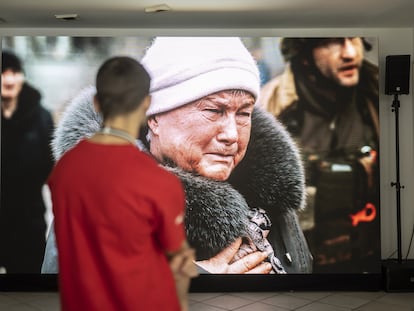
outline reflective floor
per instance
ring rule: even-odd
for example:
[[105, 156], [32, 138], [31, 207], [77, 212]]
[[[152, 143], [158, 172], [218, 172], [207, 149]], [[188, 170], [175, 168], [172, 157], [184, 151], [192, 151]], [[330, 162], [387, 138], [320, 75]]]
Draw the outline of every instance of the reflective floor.
[[[190, 293], [190, 311], [220, 311], [227, 310], [250, 311], [284, 311], [289, 310], [312, 311], [344, 311], [348, 310], [371, 311], [414, 311], [414, 292], [402, 293], [387, 293], [382, 291], [376, 292], [311, 292], [253, 292], [231, 293]], [[0, 292], [0, 311], [59, 311], [59, 294], [56, 292]]]

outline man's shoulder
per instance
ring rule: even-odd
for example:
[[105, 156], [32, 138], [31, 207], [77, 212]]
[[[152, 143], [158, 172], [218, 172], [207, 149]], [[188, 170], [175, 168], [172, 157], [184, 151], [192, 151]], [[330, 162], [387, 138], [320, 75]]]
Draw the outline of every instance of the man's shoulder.
[[276, 76], [267, 83], [262, 87], [258, 103], [259, 106], [272, 113], [273, 115], [278, 116], [285, 108], [290, 106], [293, 102], [297, 101], [298, 97], [295, 85], [294, 78], [294, 74], [290, 66], [291, 65], [287, 65], [282, 73]]
[[362, 65], [361, 69], [362, 75], [362, 79], [366, 79], [371, 80], [378, 81], [379, 75], [379, 70], [378, 66], [366, 60], [365, 60]]
[[281, 73], [277, 75], [276, 75], [265, 84], [262, 86], [260, 96], [260, 101], [266, 101], [271, 95], [273, 93], [279, 88], [282, 80], [285, 73]]

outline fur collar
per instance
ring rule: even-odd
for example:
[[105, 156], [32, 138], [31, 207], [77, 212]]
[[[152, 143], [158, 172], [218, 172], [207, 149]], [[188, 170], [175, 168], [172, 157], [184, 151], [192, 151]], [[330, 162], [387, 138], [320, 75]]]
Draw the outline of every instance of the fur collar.
[[[251, 137], [245, 157], [235, 169], [227, 182], [221, 182], [212, 180], [186, 172], [178, 168], [167, 168], [181, 179], [185, 188], [187, 204], [186, 217], [186, 228], [188, 241], [196, 250], [198, 259], [210, 258], [232, 242], [238, 237], [246, 235], [247, 217], [249, 206], [263, 208], [268, 214], [271, 220], [283, 214], [289, 213], [293, 210], [302, 208], [304, 204], [304, 176], [298, 150], [285, 129], [272, 115], [256, 107], [252, 117], [252, 126]], [[74, 146], [83, 138], [92, 136], [100, 127], [102, 119], [93, 109], [93, 97], [95, 93], [95, 87], [88, 87], [71, 101], [58, 123], [52, 143], [55, 159], [59, 159], [63, 153]]]

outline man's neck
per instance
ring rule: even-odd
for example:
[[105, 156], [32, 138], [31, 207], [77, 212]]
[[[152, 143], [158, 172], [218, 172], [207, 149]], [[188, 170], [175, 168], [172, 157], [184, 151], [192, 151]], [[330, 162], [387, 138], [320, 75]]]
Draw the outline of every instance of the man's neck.
[[17, 98], [8, 99], [2, 98], [1, 101], [1, 106], [2, 114], [5, 119], [10, 119], [13, 115], [17, 108], [18, 103]]
[[116, 117], [116, 118], [109, 120], [105, 121], [103, 125], [105, 127], [107, 127], [123, 131], [134, 137], [138, 136], [139, 123], [127, 117]]

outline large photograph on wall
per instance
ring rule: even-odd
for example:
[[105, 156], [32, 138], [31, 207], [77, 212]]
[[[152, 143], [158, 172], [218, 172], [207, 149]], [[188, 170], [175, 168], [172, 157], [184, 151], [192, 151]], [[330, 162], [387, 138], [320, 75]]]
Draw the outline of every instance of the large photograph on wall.
[[[53, 215], [47, 179], [54, 162], [82, 139], [91, 136], [100, 129], [102, 120], [93, 107], [95, 76], [100, 65], [111, 56], [127, 55], [142, 61], [152, 77], [151, 88], [152, 103], [148, 112], [148, 125], [140, 131], [137, 147], [153, 155], [158, 162], [178, 176], [184, 185], [186, 196], [185, 224], [188, 241], [196, 249], [197, 263], [201, 274], [368, 274], [381, 272], [379, 202], [378, 42], [376, 38], [355, 37], [82, 37], [13, 36], [2, 38], [2, 76], [0, 250], [0, 272], [4, 274], [58, 274], [58, 256], [53, 227]], [[170, 119], [170, 128], [154, 131], [150, 121], [161, 115]]]

